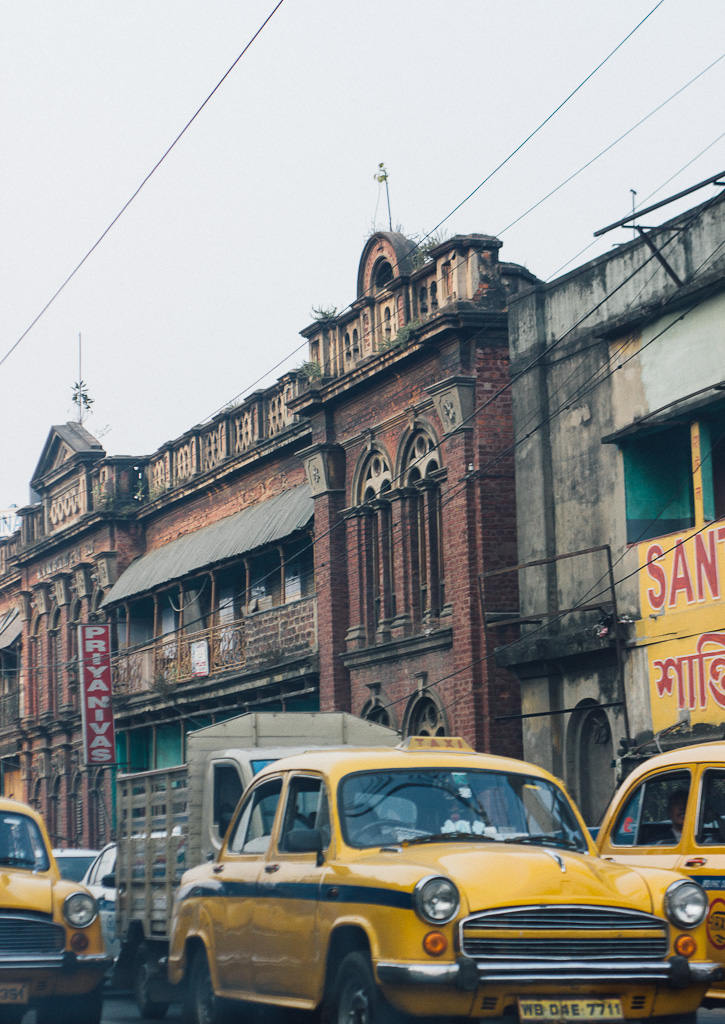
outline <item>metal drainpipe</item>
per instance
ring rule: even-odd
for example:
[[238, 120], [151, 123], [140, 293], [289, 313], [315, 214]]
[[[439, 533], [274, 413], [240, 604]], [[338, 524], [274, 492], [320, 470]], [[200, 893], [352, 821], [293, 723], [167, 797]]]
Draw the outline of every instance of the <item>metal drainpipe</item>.
[[626, 739], [630, 740], [630, 732], [624, 674], [623, 658], [619, 627], [619, 619], [612, 559], [610, 545], [605, 545], [606, 551], [609, 582], [613, 612], [613, 625], [620, 691], [621, 696]]

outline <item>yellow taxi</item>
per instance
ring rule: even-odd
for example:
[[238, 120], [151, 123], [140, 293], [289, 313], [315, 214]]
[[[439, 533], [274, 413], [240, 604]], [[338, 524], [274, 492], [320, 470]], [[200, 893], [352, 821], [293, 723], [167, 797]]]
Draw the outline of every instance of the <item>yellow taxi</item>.
[[561, 784], [544, 770], [514, 759], [477, 754], [460, 738], [413, 738], [397, 748], [316, 750], [278, 760], [262, 770], [244, 794], [216, 859], [184, 873], [174, 904], [168, 965], [170, 982], [185, 986], [185, 1020], [193, 1024], [218, 1024], [236, 1001], [321, 1011], [334, 1024], [386, 1024], [402, 1015], [430, 1017], [550, 1021], [657, 1019], [693, 1020], [705, 990], [723, 971], [706, 957], [704, 889], [681, 875], [656, 868], [637, 870], [596, 859], [588, 831]]
[[101, 1017], [103, 975], [111, 962], [104, 952], [96, 901], [79, 883], [62, 879], [52, 854], [42, 818], [29, 807], [13, 800], [0, 798], [0, 1020], [5, 1024], [19, 1024], [26, 1010], [35, 1007], [37, 1024], [99, 1024]]
[[[706, 927], [708, 940], [708, 957], [725, 965], [725, 743], [713, 742], [684, 747], [651, 757], [636, 768], [618, 789], [605, 814], [597, 838], [597, 849], [604, 859], [624, 863], [676, 869], [701, 884], [708, 894], [710, 906]], [[722, 1005], [725, 1001], [725, 983], [721, 981], [710, 987], [704, 1005]]]

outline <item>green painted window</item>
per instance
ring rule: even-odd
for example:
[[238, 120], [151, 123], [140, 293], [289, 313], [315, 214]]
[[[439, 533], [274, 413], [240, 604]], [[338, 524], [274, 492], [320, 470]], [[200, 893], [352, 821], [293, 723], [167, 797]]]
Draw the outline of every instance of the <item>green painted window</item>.
[[627, 526], [627, 543], [634, 543], [692, 527], [694, 522], [693, 476], [689, 425], [679, 425], [651, 433], [622, 443], [624, 467]]

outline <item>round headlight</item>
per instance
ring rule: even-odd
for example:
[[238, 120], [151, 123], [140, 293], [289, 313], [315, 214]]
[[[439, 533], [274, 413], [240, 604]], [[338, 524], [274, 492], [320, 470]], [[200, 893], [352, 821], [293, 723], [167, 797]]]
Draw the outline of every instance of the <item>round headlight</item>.
[[667, 916], [672, 923], [681, 928], [691, 928], [700, 924], [704, 919], [708, 910], [708, 898], [703, 888], [698, 884], [691, 881], [681, 880], [673, 883], [669, 886], [665, 894], [665, 909]]
[[413, 894], [415, 910], [424, 921], [433, 924], [445, 924], [452, 920], [457, 913], [460, 905], [460, 898], [456, 886], [447, 878], [439, 876], [435, 876], [422, 879], [417, 883]]
[[74, 928], [86, 928], [96, 919], [98, 908], [96, 900], [89, 893], [77, 892], [66, 898], [63, 905], [63, 915], [67, 923]]

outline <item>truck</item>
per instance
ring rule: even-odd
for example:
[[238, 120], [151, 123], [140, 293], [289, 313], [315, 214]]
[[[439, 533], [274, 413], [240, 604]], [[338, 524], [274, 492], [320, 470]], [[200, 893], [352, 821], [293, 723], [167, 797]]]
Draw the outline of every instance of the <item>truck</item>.
[[394, 730], [343, 712], [251, 712], [190, 732], [187, 737], [187, 763], [159, 770], [119, 774], [116, 781], [117, 853], [114, 877], [104, 881], [116, 885], [116, 934], [122, 941], [113, 972], [114, 985], [132, 988], [141, 1016], [161, 1020], [176, 994], [166, 981], [165, 970], [173, 899], [184, 871], [217, 855], [242, 793], [258, 771], [281, 757], [318, 748], [350, 745], [370, 747], [394, 746], [401, 738]]

